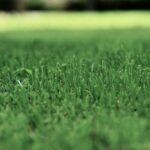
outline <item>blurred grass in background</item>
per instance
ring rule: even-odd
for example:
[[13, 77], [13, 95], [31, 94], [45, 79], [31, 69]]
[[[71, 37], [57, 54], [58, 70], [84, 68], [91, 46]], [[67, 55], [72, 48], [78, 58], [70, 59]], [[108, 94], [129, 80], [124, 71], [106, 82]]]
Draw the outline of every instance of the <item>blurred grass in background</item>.
[[1, 32], [12, 31], [17, 31], [38, 30], [89, 30], [106, 29], [115, 28], [119, 29], [126, 28], [149, 28], [150, 26], [150, 21], [149, 16], [150, 18], [150, 12], [142, 12], [138, 11], [134, 12], [130, 11], [131, 12], [117, 12], [93, 13], [79, 13], [56, 12], [50, 12], [52, 13], [47, 12], [39, 13], [40, 12], [28, 13], [14, 14], [0, 13], [0, 30]]

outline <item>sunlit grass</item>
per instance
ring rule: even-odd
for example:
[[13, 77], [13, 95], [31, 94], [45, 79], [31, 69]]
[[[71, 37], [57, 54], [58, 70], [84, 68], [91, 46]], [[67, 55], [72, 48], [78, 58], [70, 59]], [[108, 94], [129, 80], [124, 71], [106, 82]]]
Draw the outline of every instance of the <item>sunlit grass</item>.
[[59, 30], [57, 29], [64, 30], [62, 29], [73, 30], [78, 30], [99, 29], [120, 28], [149, 28], [150, 26], [150, 12], [142, 12], [138, 11], [136, 12], [105, 12], [97, 13], [99, 12], [94, 13], [94, 12], [79, 13], [55, 12], [47, 12], [43, 13], [33, 12], [32, 13], [12, 14], [0, 13], [0, 31], [5, 31], [24, 30], [41, 30], [54, 29]]

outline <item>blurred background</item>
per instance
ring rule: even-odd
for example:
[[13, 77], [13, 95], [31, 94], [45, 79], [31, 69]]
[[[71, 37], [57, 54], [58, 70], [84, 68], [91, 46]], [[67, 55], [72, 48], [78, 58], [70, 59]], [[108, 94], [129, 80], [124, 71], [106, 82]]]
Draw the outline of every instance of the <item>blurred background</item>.
[[99, 11], [110, 10], [149, 10], [150, 8], [150, 0], [0, 0], [0, 10], [3, 11], [15, 11], [34, 10], [71, 10], [76, 11], [95, 10]]

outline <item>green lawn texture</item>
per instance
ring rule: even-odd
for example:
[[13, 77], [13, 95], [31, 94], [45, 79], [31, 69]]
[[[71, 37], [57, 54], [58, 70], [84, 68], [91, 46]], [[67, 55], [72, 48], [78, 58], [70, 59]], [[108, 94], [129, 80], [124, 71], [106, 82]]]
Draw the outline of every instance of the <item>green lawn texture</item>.
[[[29, 29], [30, 25], [24, 30], [22, 22], [21, 29], [17, 31], [17, 25], [5, 27], [5, 30], [1, 28], [0, 39], [0, 150], [70, 150], [144, 150], [149, 150], [150, 146], [149, 142], [150, 136], [150, 47], [149, 43], [150, 39], [150, 32], [147, 22], [140, 26], [133, 25], [119, 28], [105, 28], [98, 26], [89, 30], [88, 24], [86, 30], [82, 29], [82, 25], [72, 27], [72, 30], [65, 28], [65, 22], [63, 27], [57, 24], [60, 28], [55, 29], [47, 25], [48, 28], [39, 28], [39, 26]], [[13, 16], [6, 14], [1, 14], [4, 18], [4, 20], [9, 22], [11, 17], [16, 17], [17, 13]], [[8, 15], [9, 19], [3, 16]], [[108, 15], [104, 13], [99, 15]], [[21, 14], [25, 16], [30, 14]], [[72, 14], [75, 16], [80, 14]], [[112, 21], [107, 21], [111, 24]], [[146, 28], [144, 24], [147, 24]]]

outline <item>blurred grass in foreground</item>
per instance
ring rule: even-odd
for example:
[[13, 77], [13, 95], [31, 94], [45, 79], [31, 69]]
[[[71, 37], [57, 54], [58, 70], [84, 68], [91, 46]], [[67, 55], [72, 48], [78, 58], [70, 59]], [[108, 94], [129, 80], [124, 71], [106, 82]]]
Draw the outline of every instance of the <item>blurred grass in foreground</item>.
[[150, 26], [150, 12], [130, 11], [132, 12], [105, 12], [101, 13], [95, 12], [82, 12], [84, 13], [74, 12], [70, 13], [64, 12], [46, 12], [42, 13], [36, 12], [28, 13], [16, 14], [12, 14], [0, 13], [0, 32], [12, 31], [16, 31], [37, 30], [85, 30], [110, 29], [115, 28], [119, 29], [126, 28], [149, 28]]

